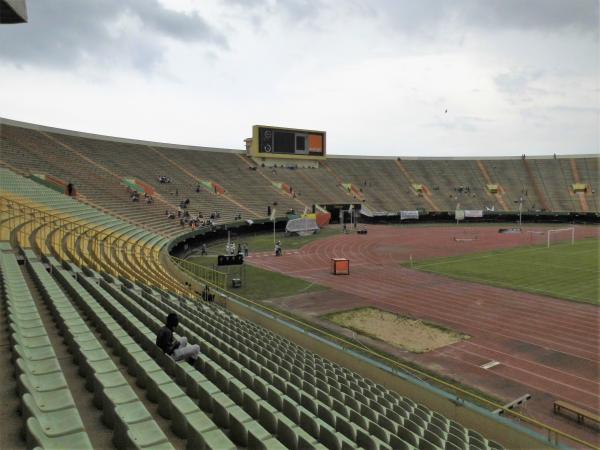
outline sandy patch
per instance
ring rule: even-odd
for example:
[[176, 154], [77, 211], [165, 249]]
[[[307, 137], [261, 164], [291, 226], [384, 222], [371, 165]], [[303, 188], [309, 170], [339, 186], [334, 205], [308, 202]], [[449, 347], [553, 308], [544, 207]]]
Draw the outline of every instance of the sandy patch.
[[327, 315], [325, 319], [343, 327], [403, 349], [416, 353], [423, 353], [470, 338], [467, 335], [419, 320], [405, 317], [370, 307], [366, 307]]

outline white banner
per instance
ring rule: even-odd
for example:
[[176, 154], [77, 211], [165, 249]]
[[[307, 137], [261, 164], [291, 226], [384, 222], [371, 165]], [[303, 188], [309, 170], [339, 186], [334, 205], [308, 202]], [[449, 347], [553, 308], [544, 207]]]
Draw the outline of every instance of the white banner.
[[419, 219], [419, 212], [415, 210], [416, 211], [400, 211], [400, 216], [401, 220], [414, 219]]
[[483, 216], [483, 210], [464, 210], [464, 215], [465, 217], [476, 218], [482, 218]]

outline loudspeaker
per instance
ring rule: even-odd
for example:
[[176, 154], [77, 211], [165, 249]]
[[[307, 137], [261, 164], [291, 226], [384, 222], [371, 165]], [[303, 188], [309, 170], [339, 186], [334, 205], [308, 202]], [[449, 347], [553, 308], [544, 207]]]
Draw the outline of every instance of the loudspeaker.
[[260, 151], [269, 153], [273, 152], [273, 147], [274, 133], [272, 129], [266, 128], [262, 128], [260, 134], [261, 132], [260, 139]]

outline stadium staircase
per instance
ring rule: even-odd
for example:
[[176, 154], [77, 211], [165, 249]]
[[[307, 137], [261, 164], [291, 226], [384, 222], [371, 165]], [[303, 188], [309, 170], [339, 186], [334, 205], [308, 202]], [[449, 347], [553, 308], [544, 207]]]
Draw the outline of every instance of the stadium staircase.
[[[499, 207], [501, 207], [503, 211], [508, 211], [512, 210], [508, 206], [503, 196], [504, 188], [491, 178], [485, 164], [481, 159], [476, 162], [478, 168], [482, 175], [486, 186], [489, 185], [494, 185], [498, 186], [496, 193], [490, 193], [486, 188], [486, 193], [488, 194], [488, 198], [493, 201], [498, 203]], [[495, 202], [493, 206], [495, 209]]]
[[582, 179], [588, 186], [588, 190], [586, 193], [586, 197], [591, 211], [600, 212], [600, 202], [598, 198], [598, 190], [600, 187], [600, 162], [598, 158], [576, 158], [578, 159], [573, 159], [575, 166]]

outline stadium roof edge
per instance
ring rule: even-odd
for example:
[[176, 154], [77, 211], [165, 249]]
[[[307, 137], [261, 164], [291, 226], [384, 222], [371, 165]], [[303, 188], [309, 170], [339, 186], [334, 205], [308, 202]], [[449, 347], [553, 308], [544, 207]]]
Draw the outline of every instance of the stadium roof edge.
[[28, 22], [27, 9], [25, 0], [0, 0], [0, 23], [5, 24], [16, 24]]
[[5, 124], [38, 131], [42, 131], [79, 137], [131, 144], [170, 148], [172, 149], [193, 150], [215, 152], [223, 152], [245, 154], [245, 150], [186, 145], [174, 144], [159, 142], [136, 139], [117, 137], [77, 131], [29, 123], [0, 117], [0, 125]]
[[[0, 117], [0, 125], [4, 124], [33, 130], [49, 132], [79, 137], [132, 144], [153, 146], [174, 149], [245, 154], [247, 150], [175, 144], [111, 136], [71, 130], [19, 121], [11, 119]], [[379, 156], [357, 155], [342, 155], [328, 154], [327, 159], [359, 159], [382, 160], [393, 160], [397, 159], [404, 160], [514, 160], [521, 159], [522, 155], [514, 156], [442, 156], [438, 157], [428, 156]], [[589, 154], [579, 154], [557, 155], [558, 159], [567, 158], [586, 158], [599, 157], [599, 155], [591, 153]], [[552, 159], [555, 155], [530, 155], [526, 159]]]
[[[522, 155], [514, 156], [430, 156], [377, 156], [328, 154], [327, 159], [359, 159], [382, 160], [457, 160], [518, 160], [522, 159]], [[589, 153], [591, 154], [572, 154], [556, 155], [556, 159], [587, 158], [600, 157], [600, 154]], [[553, 159], [555, 155], [526, 155], [526, 159]]]

